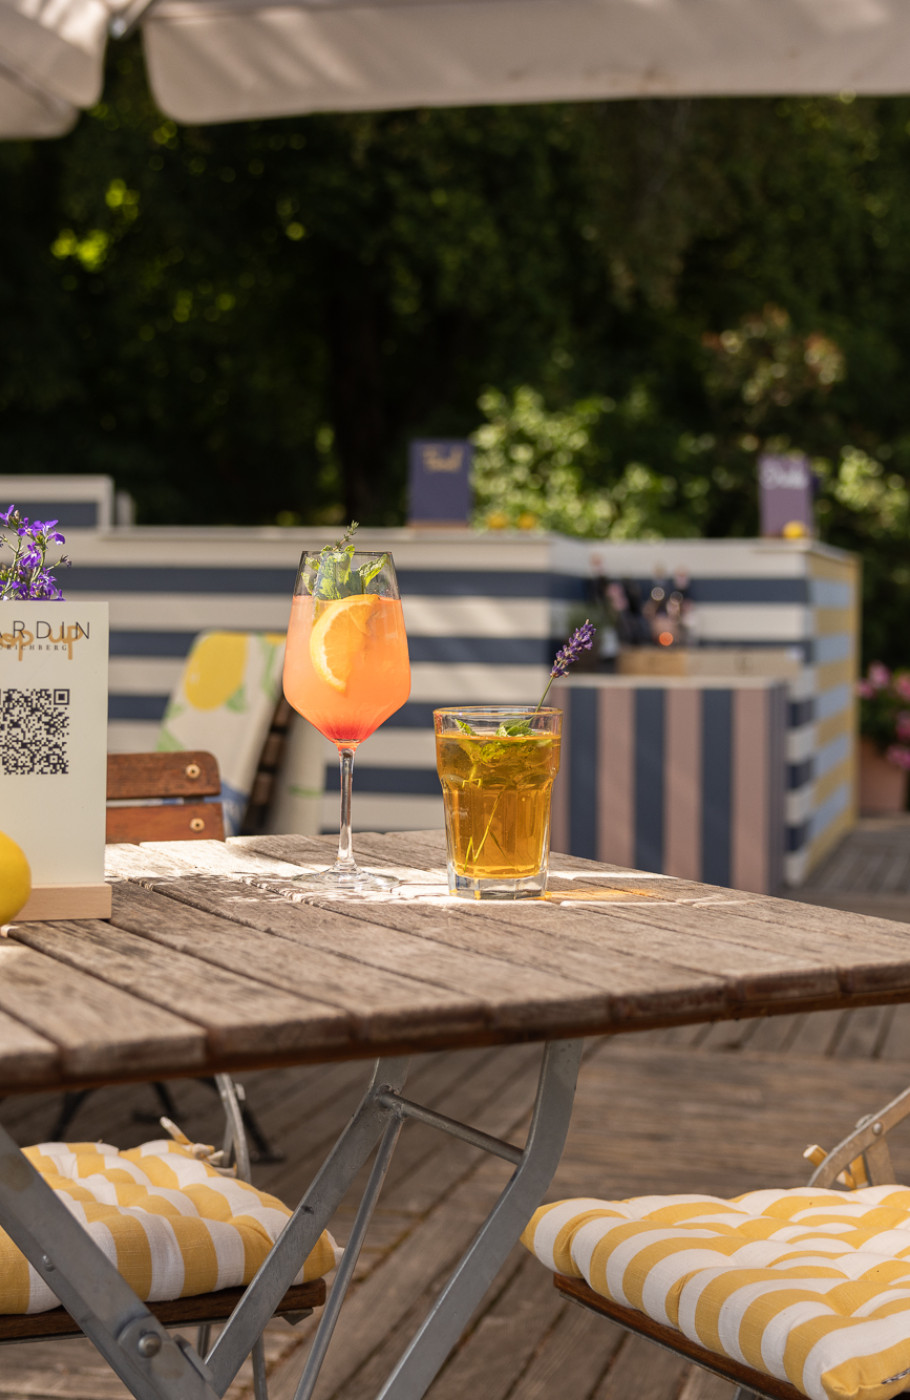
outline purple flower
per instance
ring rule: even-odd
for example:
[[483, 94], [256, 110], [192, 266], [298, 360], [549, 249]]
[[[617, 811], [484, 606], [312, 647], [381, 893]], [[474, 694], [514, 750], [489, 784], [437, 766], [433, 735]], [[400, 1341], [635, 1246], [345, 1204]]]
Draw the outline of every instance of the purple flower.
[[0, 532], [7, 531], [7, 539], [0, 533], [0, 548], [5, 543], [12, 551], [12, 559], [7, 562], [0, 562], [0, 599], [45, 599], [62, 600], [63, 596], [51, 569], [69, 565], [69, 560], [62, 556], [55, 564], [47, 566], [47, 545], [65, 543], [65, 537], [56, 529], [57, 521], [34, 521], [31, 525], [12, 504], [6, 511], [0, 513]]
[[587, 619], [572, 635], [569, 640], [557, 653], [550, 674], [551, 680], [565, 675], [571, 665], [579, 659], [582, 650], [591, 650], [596, 629]]
[[57, 520], [44, 521], [33, 521], [31, 527], [31, 532], [34, 538], [42, 537], [49, 542], [60, 543], [65, 543], [65, 538], [60, 532], [56, 530]]
[[575, 630], [565, 645], [558, 651], [553, 663], [548, 681], [537, 707], [539, 710], [543, 705], [553, 680], [563, 676], [567, 673], [571, 665], [578, 661], [583, 650], [591, 651], [596, 628], [587, 620]]

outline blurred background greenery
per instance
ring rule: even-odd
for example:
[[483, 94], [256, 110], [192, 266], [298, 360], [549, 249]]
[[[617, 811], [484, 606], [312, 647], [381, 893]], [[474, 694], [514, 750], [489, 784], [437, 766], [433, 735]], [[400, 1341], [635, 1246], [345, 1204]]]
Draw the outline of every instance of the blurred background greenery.
[[0, 143], [0, 472], [104, 472], [135, 499], [138, 523], [403, 523], [408, 440], [420, 436], [472, 436], [476, 446], [476, 525], [546, 529], [586, 536], [757, 535], [757, 456], [761, 450], [804, 450], [815, 464], [819, 537], [863, 554], [865, 657], [906, 665], [905, 619], [910, 593], [907, 291], [910, 269], [910, 98], [832, 98], [656, 100], [320, 116], [203, 128], [177, 127], [151, 104], [136, 39], [111, 48], [104, 100], [62, 141]]

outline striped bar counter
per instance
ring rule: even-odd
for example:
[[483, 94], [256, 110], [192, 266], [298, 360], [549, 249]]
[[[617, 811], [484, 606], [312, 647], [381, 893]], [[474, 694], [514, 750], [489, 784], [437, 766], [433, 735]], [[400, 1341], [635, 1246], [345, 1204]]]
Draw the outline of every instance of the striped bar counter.
[[694, 683], [678, 678], [581, 677], [570, 681], [563, 703], [566, 714], [562, 782], [554, 801], [554, 846], [576, 854], [704, 882], [761, 892], [780, 889], [787, 881], [785, 763], [788, 703], [786, 683], [741, 676], [734, 681], [706, 678]]
[[856, 820], [856, 712], [854, 685], [859, 663], [859, 562], [854, 556], [816, 543], [769, 541], [605, 542], [596, 549], [603, 574], [633, 581], [646, 594], [653, 577], [679, 571], [689, 575], [699, 646], [690, 650], [646, 648], [619, 657], [630, 673], [569, 679], [565, 768], [570, 778], [556, 797], [554, 844], [573, 853], [762, 892], [797, 886]]

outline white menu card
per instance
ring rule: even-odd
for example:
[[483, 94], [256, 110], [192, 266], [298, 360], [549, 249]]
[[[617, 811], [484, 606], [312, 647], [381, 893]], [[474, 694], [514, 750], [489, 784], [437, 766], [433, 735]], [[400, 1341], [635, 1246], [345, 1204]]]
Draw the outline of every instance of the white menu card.
[[109, 604], [28, 600], [0, 602], [0, 829], [22, 847], [32, 871], [32, 896], [15, 920], [110, 916], [110, 886], [104, 884], [104, 857], [106, 801]]

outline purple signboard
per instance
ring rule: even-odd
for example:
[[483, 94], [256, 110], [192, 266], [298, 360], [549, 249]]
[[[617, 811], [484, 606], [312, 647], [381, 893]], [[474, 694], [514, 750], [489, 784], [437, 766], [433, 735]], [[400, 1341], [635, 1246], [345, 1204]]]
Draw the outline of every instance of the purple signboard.
[[810, 536], [814, 534], [813, 507], [813, 478], [808, 458], [802, 453], [762, 454], [759, 458], [760, 533], [764, 537], [780, 537], [787, 526], [803, 526], [806, 534]]
[[412, 440], [409, 453], [409, 519], [412, 524], [467, 524], [471, 509], [470, 471], [473, 456], [470, 441], [459, 439]]

